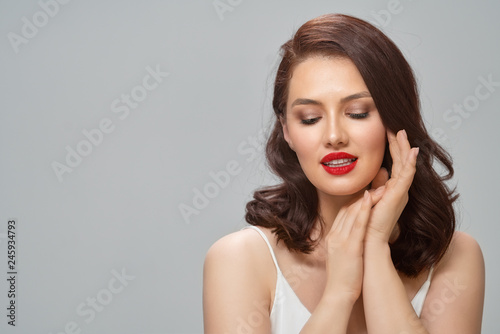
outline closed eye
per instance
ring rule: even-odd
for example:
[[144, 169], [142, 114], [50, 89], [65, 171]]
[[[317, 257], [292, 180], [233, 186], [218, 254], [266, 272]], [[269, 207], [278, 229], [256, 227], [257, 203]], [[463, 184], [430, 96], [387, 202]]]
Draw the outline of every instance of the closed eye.
[[301, 123], [305, 125], [311, 125], [317, 123], [319, 121], [320, 117], [316, 117], [316, 118], [305, 119], [301, 120]]
[[368, 112], [364, 113], [350, 113], [347, 115], [351, 118], [355, 119], [359, 119], [366, 118], [368, 116]]

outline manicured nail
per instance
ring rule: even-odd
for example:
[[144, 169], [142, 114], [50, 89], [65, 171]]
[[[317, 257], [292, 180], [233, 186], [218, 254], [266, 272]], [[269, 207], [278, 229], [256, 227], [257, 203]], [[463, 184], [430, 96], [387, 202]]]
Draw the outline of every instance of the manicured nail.
[[413, 159], [415, 162], [419, 153], [419, 147], [414, 147], [413, 149], [412, 147], [413, 155]]
[[368, 205], [369, 204], [371, 200], [371, 196], [368, 190], [365, 190], [363, 198], [363, 201], [364, 205]]

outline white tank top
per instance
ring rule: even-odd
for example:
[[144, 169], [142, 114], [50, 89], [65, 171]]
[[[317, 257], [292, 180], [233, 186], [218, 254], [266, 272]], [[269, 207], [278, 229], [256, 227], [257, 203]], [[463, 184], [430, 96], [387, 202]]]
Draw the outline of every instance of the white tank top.
[[[272, 334], [290, 334], [299, 333], [311, 315], [307, 308], [303, 305], [282, 273], [279, 267], [272, 247], [266, 235], [256, 226], [248, 226], [244, 228], [250, 228], [256, 230], [262, 237], [268, 246], [277, 271], [277, 278], [274, 301], [270, 315]], [[430, 286], [433, 269], [432, 267], [427, 278], [413, 299], [411, 303], [418, 317], [420, 317], [423, 305]]]

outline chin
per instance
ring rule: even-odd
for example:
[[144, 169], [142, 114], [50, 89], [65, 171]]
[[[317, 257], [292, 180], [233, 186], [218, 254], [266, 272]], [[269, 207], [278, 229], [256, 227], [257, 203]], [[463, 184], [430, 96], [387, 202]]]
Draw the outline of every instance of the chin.
[[354, 196], [359, 194], [360, 195], [365, 189], [369, 189], [370, 184], [369, 183], [364, 186], [354, 187], [342, 187], [328, 188], [326, 189], [322, 187], [323, 188], [317, 188], [318, 192], [322, 192], [326, 195], [333, 196]]

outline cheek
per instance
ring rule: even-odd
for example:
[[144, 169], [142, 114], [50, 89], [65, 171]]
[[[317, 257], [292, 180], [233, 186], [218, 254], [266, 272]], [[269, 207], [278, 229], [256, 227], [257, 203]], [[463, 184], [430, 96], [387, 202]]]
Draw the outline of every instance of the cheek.
[[358, 138], [361, 142], [365, 143], [364, 146], [367, 152], [371, 153], [373, 159], [382, 161], [385, 151], [387, 140], [386, 135], [386, 131], [385, 127], [381, 124], [377, 124], [358, 132]]
[[385, 148], [387, 143], [386, 132], [385, 128], [379, 128], [371, 137], [370, 141], [372, 144], [372, 149], [380, 153], [381, 153], [382, 158], [385, 151]]
[[312, 129], [289, 129], [290, 138], [293, 143], [294, 149], [296, 153], [298, 158], [301, 163], [305, 162], [310, 159], [310, 157], [314, 156], [318, 149], [321, 145], [321, 139], [320, 130], [311, 128]]

